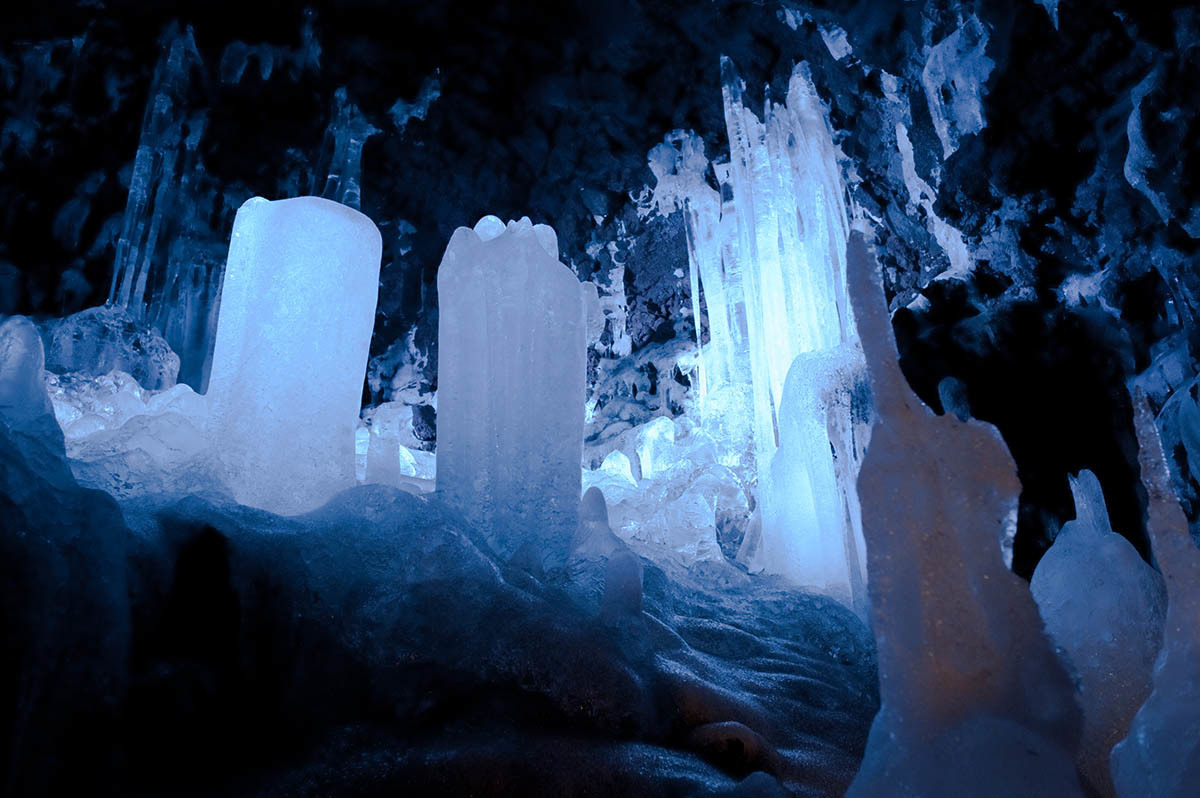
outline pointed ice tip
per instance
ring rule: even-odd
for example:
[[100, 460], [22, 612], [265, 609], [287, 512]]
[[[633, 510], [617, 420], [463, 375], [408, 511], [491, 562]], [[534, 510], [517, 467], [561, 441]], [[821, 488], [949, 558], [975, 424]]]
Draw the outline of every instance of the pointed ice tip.
[[1102, 488], [1097, 477], [1090, 470], [1084, 469], [1074, 475], [1068, 477], [1076, 512], [1076, 520], [1083, 524], [1090, 530], [1101, 532], [1111, 531], [1107, 510]]

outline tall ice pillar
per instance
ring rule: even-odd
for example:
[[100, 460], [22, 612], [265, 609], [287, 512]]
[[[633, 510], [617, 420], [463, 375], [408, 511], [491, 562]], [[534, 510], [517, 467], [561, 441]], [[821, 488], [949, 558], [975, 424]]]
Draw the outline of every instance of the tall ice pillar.
[[283, 514], [298, 514], [317, 508], [338, 492], [354, 485], [354, 435], [359, 412], [377, 301], [381, 255], [381, 234], [368, 217], [341, 204], [313, 196], [273, 201], [255, 197], [244, 204], [236, 215], [224, 280], [208, 394], [212, 408], [212, 431], [230, 489], [238, 502]]
[[546, 225], [532, 225], [528, 218], [506, 225], [489, 215], [472, 228], [460, 227], [452, 236], [438, 271], [439, 325], [437, 484], [439, 492], [482, 528], [493, 546], [503, 555], [511, 555], [524, 544], [533, 543], [548, 563], [563, 557], [577, 525], [580, 496], [586, 372], [585, 313], [580, 284], [573, 272], [559, 261], [555, 232]]

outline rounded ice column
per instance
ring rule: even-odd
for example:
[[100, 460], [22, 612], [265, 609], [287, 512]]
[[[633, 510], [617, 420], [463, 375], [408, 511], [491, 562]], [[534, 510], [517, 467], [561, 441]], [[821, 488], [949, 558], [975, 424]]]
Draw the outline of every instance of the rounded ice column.
[[438, 271], [439, 327], [437, 486], [443, 496], [483, 529], [494, 548], [507, 557], [527, 542], [537, 545], [546, 563], [563, 560], [578, 522], [586, 377], [585, 311], [579, 282], [573, 272], [558, 260], [556, 235], [547, 225], [532, 225], [527, 218], [504, 226], [494, 217], [486, 217], [474, 228], [458, 228], [449, 243]]
[[257, 198], [246, 201], [236, 215], [222, 290], [209, 389], [214, 442], [236, 501], [282, 514], [300, 514], [322, 505], [338, 492], [354, 485], [355, 437], [377, 301], [381, 253], [381, 233], [366, 215], [332, 201], [311, 196], [274, 201]]

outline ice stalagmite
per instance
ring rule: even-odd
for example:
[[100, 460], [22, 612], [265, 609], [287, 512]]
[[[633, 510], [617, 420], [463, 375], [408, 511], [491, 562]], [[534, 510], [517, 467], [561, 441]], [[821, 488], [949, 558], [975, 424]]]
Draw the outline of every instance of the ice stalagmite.
[[998, 432], [988, 424], [935, 415], [910, 390], [900, 369], [878, 268], [862, 236], [854, 233], [848, 246], [850, 292], [868, 366], [877, 420], [858, 480], [870, 582], [869, 589], [880, 676], [881, 708], [871, 727], [863, 764], [847, 796], [1082, 796], [1074, 761], [1081, 722], [1070, 681], [1051, 649], [1027, 586], [1004, 565], [1000, 543], [1016, 511], [1020, 486], [1012, 459]]
[[1080, 684], [1079, 699], [1085, 718], [1079, 760], [1081, 773], [1101, 795], [1111, 795], [1113, 789], [1109, 773], [1109, 755], [1114, 745], [1127, 734], [1133, 716], [1150, 694], [1152, 669], [1161, 643], [1165, 597], [1161, 576], [1143, 561], [1131, 544], [1111, 529], [1101, 486], [1094, 474], [1086, 470], [1070, 480], [1076, 508], [1076, 519], [1065, 524], [1033, 574], [1031, 588], [1049, 636], [1066, 655], [1067, 665], [1077, 674]]
[[525, 219], [505, 225], [495, 217], [485, 217], [473, 229], [462, 227], [453, 233], [438, 271], [439, 321], [439, 359], [437, 488], [444, 496], [484, 529], [496, 549], [507, 556], [526, 543], [533, 543], [549, 561], [563, 560], [577, 527], [580, 498], [586, 367], [585, 310], [578, 279], [558, 258], [555, 231]]
[[1193, 794], [1200, 781], [1200, 573], [1200, 553], [1188, 531], [1187, 520], [1175, 496], [1156, 425], [1143, 395], [1135, 400], [1135, 424], [1139, 440], [1141, 477], [1148, 494], [1147, 530], [1166, 585], [1168, 602], [1161, 649], [1153, 671], [1154, 690], [1133, 719], [1128, 737], [1112, 749], [1111, 772], [1117, 795], [1123, 798], [1155, 798]]
[[237, 211], [225, 275], [209, 391], [212, 410], [211, 426], [231, 490], [238, 502], [284, 514], [294, 514], [317, 508], [337, 492], [354, 484], [355, 437], [377, 300], [381, 252], [381, 233], [365, 215], [334, 202], [312, 196], [270, 202], [261, 198], [250, 199]]

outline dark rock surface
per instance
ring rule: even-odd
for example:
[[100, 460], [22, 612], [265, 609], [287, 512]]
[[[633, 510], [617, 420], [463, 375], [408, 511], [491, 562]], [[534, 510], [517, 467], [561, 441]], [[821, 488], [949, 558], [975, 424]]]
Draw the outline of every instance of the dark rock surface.
[[279, 795], [495, 794], [516, 795], [734, 794], [753, 771], [761, 773], [740, 789], [839, 796], [853, 776], [878, 699], [872, 643], [862, 622], [834, 602], [780, 589], [729, 569], [682, 580], [643, 562], [644, 580], [630, 580], [630, 562], [620, 561], [620, 611], [595, 598], [586, 569], [535, 575], [496, 560], [477, 536], [432, 500], [377, 486], [352, 489], [312, 514], [292, 519], [190, 497], [161, 511], [126, 504], [124, 516], [107, 494], [80, 489], [69, 476], [52, 418], [16, 430], [0, 429], [0, 507], [5, 508], [3, 587], [6, 790], [15, 794], [204, 792]]

